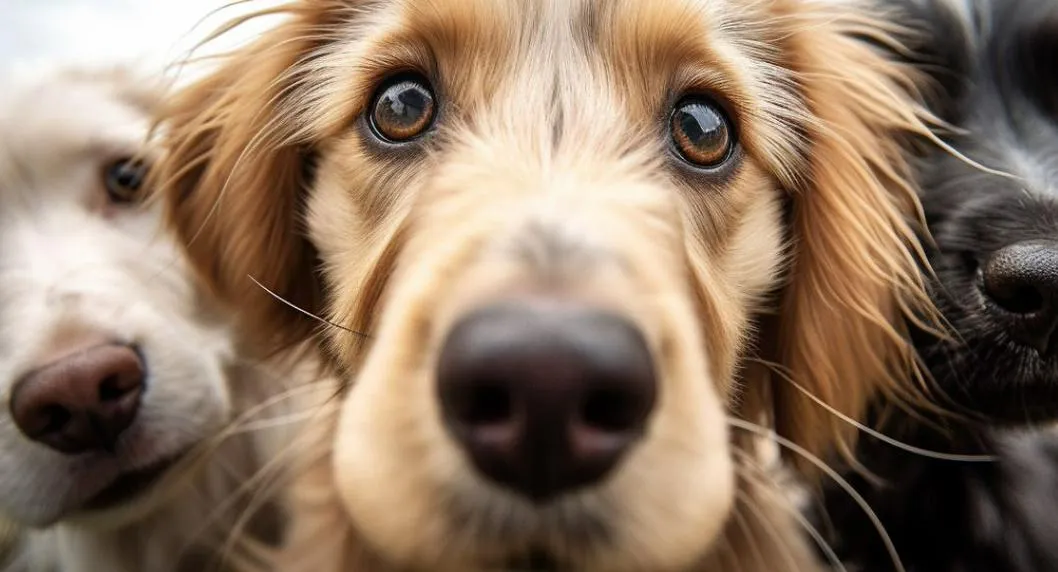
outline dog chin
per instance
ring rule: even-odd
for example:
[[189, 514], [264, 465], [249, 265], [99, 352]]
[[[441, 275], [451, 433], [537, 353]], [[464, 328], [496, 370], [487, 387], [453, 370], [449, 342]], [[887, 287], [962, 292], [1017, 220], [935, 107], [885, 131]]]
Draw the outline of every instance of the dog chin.
[[106, 485], [64, 516], [67, 521], [122, 522], [137, 519], [150, 512], [164, 499], [168, 497], [167, 492], [175, 487], [176, 483], [184, 480], [184, 467], [188, 464], [190, 448], [178, 454], [165, 456], [140, 468], [125, 471], [119, 474]]
[[620, 550], [613, 543], [619, 531], [614, 529], [612, 515], [616, 512], [604, 493], [594, 490], [572, 493], [545, 504], [537, 505], [503, 489], [480, 481], [468, 475], [460, 486], [453, 487], [446, 513], [448, 527], [452, 537], [470, 539], [479, 549], [474, 567], [484, 570], [501, 569], [563, 570], [570, 569], [595, 569], [588, 555], [611, 554]]
[[[69, 491], [51, 506], [50, 510], [33, 515], [24, 515], [23, 519], [27, 525], [44, 528], [63, 522], [68, 523], [90, 522], [96, 525], [100, 523], [121, 523], [140, 518], [154, 510], [184, 478], [194, 460], [190, 454], [192, 447], [187, 447], [176, 453], [159, 455], [130, 467], [130, 462], [117, 459], [98, 459], [74, 468], [68, 473]], [[111, 475], [107, 478], [100, 478], [101, 474]]]

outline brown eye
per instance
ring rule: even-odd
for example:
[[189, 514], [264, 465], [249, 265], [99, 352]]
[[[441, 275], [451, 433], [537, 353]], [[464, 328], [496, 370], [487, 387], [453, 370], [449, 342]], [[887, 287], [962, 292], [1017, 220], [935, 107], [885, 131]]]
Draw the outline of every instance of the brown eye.
[[370, 117], [371, 126], [375, 134], [383, 140], [394, 143], [406, 142], [424, 133], [431, 125], [435, 115], [435, 103], [434, 96], [427, 82], [419, 77], [405, 77], [385, 85], [375, 98]]
[[681, 157], [694, 165], [702, 167], [717, 167], [729, 159], [734, 147], [734, 133], [729, 121], [717, 103], [705, 97], [699, 96], [690, 96], [681, 100], [675, 107], [672, 114], [670, 129], [675, 146]]
[[135, 202], [140, 198], [142, 186], [147, 175], [147, 166], [144, 162], [129, 158], [123, 158], [113, 162], [106, 167], [104, 173], [104, 179], [106, 191], [111, 203], [124, 204]]

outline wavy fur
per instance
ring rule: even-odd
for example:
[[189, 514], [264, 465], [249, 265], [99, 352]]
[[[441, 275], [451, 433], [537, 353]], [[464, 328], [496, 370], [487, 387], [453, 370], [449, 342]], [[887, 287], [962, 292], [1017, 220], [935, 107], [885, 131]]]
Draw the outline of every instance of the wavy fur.
[[[934, 315], [917, 267], [921, 252], [913, 232], [920, 212], [897, 141], [902, 132], [927, 133], [913, 100], [914, 81], [909, 71], [879, 55], [859, 38], [866, 30], [884, 38], [883, 23], [854, 11], [790, 1], [545, 2], [534, 13], [525, 2], [344, 2], [305, 0], [288, 4], [286, 21], [174, 98], [161, 117], [170, 154], [159, 172], [173, 226], [190, 245], [196, 266], [224, 299], [240, 302], [246, 334], [271, 347], [306, 339], [315, 326], [350, 386], [318, 471], [306, 476], [322, 520], [309, 520], [299, 556], [327, 545], [415, 566], [480, 567], [483, 555], [519, 549], [447, 524], [436, 503], [447, 495], [511, 510], [514, 525], [572, 566], [616, 570], [635, 565], [672, 570], [734, 558], [743, 570], [772, 570], [804, 560], [778, 539], [771, 557], [756, 561], [736, 547], [741, 529], [759, 544], [780, 534], [800, 544], [795, 526], [746, 475], [755, 443], [723, 428], [723, 415], [773, 419], [780, 434], [817, 455], [847, 445], [853, 431], [788, 383], [786, 376], [834, 410], [856, 418], [872, 395], [915, 396], [920, 388], [913, 352], [905, 337], [904, 321]], [[557, 262], [594, 248], [628, 258], [633, 273], [600, 290], [596, 271], [570, 262], [559, 275], [568, 288], [611, 304], [650, 332], [661, 359], [663, 390], [677, 396], [659, 405], [651, 435], [616, 475], [580, 500], [610, 506], [613, 541], [565, 547], [528, 530], [562, 523], [501, 496], [478, 496], [448, 483], [475, 478], [437, 426], [426, 371], [437, 333], [465, 308], [472, 291], [486, 297], [539, 277], [522, 265], [477, 263], [483, 243], [527, 249], [557, 243]], [[718, 93], [738, 122], [744, 155], [738, 170], [722, 177], [688, 173], [675, 166], [655, 125], [666, 101], [683, 90]], [[452, 103], [435, 136], [405, 155], [374, 148], [362, 121], [376, 83], [390, 73], [411, 68], [436, 80]], [[256, 289], [248, 275], [299, 308], [337, 326], [324, 326]], [[737, 496], [762, 507], [763, 520], [731, 507]], [[536, 213], [543, 231], [519, 233], [525, 221], [513, 213]], [[584, 196], [568, 193], [573, 180]], [[763, 530], [775, 518], [779, 532]], [[463, 553], [445, 547], [463, 541]]]
[[[103, 180], [110, 164], [138, 156], [149, 163], [158, 156], [147, 144], [148, 120], [162, 93], [148, 74], [124, 69], [62, 69], [5, 92], [0, 108], [0, 218], [0, 314], [5, 315], [0, 333], [0, 524], [0, 569], [10, 571], [112, 572], [234, 570], [260, 564], [282, 534], [285, 514], [274, 484], [280, 481], [298, 420], [289, 418], [313, 404], [311, 364], [293, 366], [281, 360], [262, 363], [237, 350], [226, 311], [194, 278], [175, 239], [161, 225], [161, 210], [147, 200], [124, 202], [110, 200]], [[14, 423], [9, 404], [13, 386], [29, 372], [90, 346], [117, 343], [135, 346], [147, 373], [137, 415], [109, 452], [88, 450], [76, 455], [63, 454], [25, 436]], [[88, 504], [113, 485], [132, 490], [103, 506]], [[144, 474], [140, 491], [118, 480], [156, 467], [153, 477]]]

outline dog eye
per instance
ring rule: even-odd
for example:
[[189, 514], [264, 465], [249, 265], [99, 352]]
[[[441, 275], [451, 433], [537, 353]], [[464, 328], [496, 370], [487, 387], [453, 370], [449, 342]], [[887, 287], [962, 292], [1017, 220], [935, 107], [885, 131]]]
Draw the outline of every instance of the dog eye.
[[670, 128], [673, 141], [678, 152], [683, 159], [694, 165], [702, 167], [716, 167], [722, 164], [731, 156], [734, 145], [734, 136], [732, 128], [726, 116], [717, 103], [704, 96], [688, 96], [678, 102], [672, 112]]
[[144, 162], [129, 158], [123, 158], [115, 161], [106, 167], [104, 174], [106, 192], [111, 201], [118, 204], [124, 204], [134, 202], [139, 198], [142, 185], [147, 175], [147, 167]]
[[372, 107], [370, 118], [372, 129], [379, 138], [392, 143], [406, 142], [424, 133], [431, 125], [435, 115], [435, 101], [434, 96], [427, 82], [420, 77], [405, 77], [386, 84], [380, 89]]

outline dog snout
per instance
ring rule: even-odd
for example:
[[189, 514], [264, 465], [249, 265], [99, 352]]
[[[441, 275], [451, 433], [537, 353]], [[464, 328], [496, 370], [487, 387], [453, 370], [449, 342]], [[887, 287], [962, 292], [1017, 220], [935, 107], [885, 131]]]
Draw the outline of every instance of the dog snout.
[[983, 290], [993, 304], [993, 312], [1005, 326], [1010, 336], [1044, 354], [1051, 352], [1053, 335], [1058, 324], [1058, 242], [1026, 242], [1005, 247], [993, 253], [982, 266]]
[[108, 344], [93, 347], [63, 358], [25, 376], [14, 385], [10, 402], [10, 410], [15, 424], [26, 437], [67, 455], [98, 451], [111, 451], [122, 433], [133, 423], [139, 410], [145, 375], [144, 365], [136, 350], [126, 345]]
[[529, 300], [494, 304], [472, 312], [455, 324], [444, 342], [438, 365], [438, 389], [444, 421], [480, 474], [537, 502], [599, 482], [612, 470], [626, 451], [643, 435], [658, 392], [653, 360], [641, 330], [619, 315], [576, 303], [547, 300]]

